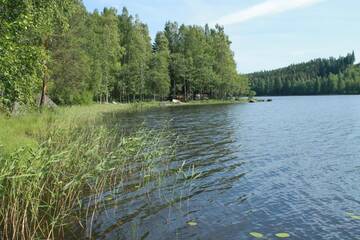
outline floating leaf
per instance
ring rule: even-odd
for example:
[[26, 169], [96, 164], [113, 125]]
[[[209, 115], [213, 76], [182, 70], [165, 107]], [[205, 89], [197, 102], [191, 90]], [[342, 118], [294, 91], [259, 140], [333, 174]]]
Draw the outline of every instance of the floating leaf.
[[281, 238], [289, 238], [290, 236], [290, 234], [286, 233], [279, 233], [275, 234], [276, 237]]
[[261, 233], [257, 232], [251, 232], [249, 234], [253, 237], [258, 238], [262, 238], [265, 236]]
[[360, 220], [360, 216], [354, 215], [349, 216], [354, 220]]
[[186, 223], [190, 226], [197, 226], [197, 222], [193, 221], [190, 221]]

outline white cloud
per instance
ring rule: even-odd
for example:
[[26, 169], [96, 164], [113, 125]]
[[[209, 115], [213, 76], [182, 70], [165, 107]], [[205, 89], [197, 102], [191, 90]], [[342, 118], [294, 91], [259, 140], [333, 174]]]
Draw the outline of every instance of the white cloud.
[[310, 6], [326, 0], [266, 0], [266, 1], [250, 7], [246, 9], [238, 11], [232, 14], [224, 16], [217, 20], [216, 23], [223, 25], [230, 25], [245, 22], [255, 18], [272, 15], [276, 14], [299, 8]]

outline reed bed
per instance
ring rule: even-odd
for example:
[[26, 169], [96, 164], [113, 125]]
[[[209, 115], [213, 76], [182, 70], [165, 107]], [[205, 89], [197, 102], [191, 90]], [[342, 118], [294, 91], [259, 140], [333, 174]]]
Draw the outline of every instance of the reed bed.
[[[0, 181], [0, 239], [66, 239], [70, 237], [71, 230], [76, 222], [80, 225], [96, 214], [96, 203], [101, 201], [101, 194], [113, 188], [125, 180], [132, 170], [129, 165], [135, 161], [141, 163], [138, 170], [145, 179], [153, 173], [152, 168], [154, 159], [171, 156], [172, 148], [165, 144], [169, 135], [167, 131], [152, 131], [141, 129], [129, 135], [122, 135], [107, 128], [101, 121], [101, 113], [119, 110], [124, 111], [140, 110], [138, 105], [126, 106], [102, 106], [63, 108], [56, 111], [40, 114], [36, 113], [10, 119], [0, 118], [0, 131], [3, 135], [0, 139]], [[87, 198], [87, 202], [92, 202], [91, 206], [84, 203], [83, 198]]]

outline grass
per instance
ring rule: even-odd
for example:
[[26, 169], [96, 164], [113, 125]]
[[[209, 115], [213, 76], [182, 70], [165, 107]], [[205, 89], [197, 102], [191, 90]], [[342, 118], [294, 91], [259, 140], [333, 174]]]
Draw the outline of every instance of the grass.
[[98, 105], [82, 107], [61, 108], [55, 111], [46, 112], [42, 114], [34, 113], [12, 118], [0, 117], [1, 128], [0, 169], [0, 239], [66, 239], [70, 228], [77, 222], [81, 222], [96, 212], [96, 206], [83, 206], [82, 198], [87, 197], [98, 199], [101, 194], [125, 180], [130, 171], [129, 164], [135, 162], [141, 163], [138, 170], [148, 176], [151, 172], [152, 160], [162, 156], [168, 156], [171, 148], [167, 148], [161, 140], [167, 138], [166, 131], [154, 132], [147, 130], [140, 130], [130, 135], [122, 136], [106, 128], [101, 122], [101, 114], [106, 112], [119, 111], [134, 111], [154, 106], [154, 104], [144, 105]]
[[114, 104], [102, 105], [76, 106], [68, 107], [61, 107], [53, 111], [49, 110], [43, 113], [35, 112], [27, 113], [23, 115], [12, 117], [5, 116], [0, 114], [0, 146], [2, 146], [3, 153], [9, 153], [13, 152], [20, 147], [28, 146], [29, 147], [34, 147], [39, 145], [39, 137], [51, 127], [59, 128], [64, 127], [66, 128], [70, 123], [80, 125], [84, 121], [88, 123], [96, 121], [101, 114], [110, 112], [121, 111], [137, 111], [158, 106], [158, 103], [143, 103], [141, 104], [124, 104], [112, 105]]

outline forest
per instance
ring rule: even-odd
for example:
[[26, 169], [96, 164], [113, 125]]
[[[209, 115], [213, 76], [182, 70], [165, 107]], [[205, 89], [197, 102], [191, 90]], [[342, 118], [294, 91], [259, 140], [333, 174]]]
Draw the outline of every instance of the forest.
[[322, 59], [317, 59], [304, 63], [292, 65], [288, 67], [270, 71], [265, 71], [253, 73], [248, 75], [252, 89], [260, 96], [271, 95], [275, 96], [282, 95], [310, 95], [333, 94], [360, 94], [360, 66], [355, 64], [355, 54], [353, 52], [345, 57]]
[[148, 26], [140, 20], [138, 16], [132, 16], [125, 7], [120, 14], [114, 7], [88, 13], [81, 0], [40, 0], [34, 1], [12, 0], [0, 0], [0, 92], [0, 108], [9, 111], [15, 103], [29, 106], [36, 105], [36, 101], [43, 103], [45, 94], [58, 104], [65, 105], [112, 102], [122, 102], [154, 100], [164, 100], [179, 97], [187, 101], [200, 94], [219, 99], [248, 94], [249, 90], [247, 77], [239, 74], [236, 69], [236, 65], [231, 47], [231, 43], [222, 26], [210, 27], [180, 25], [175, 22], [166, 22], [164, 30], [157, 33], [153, 42], [150, 36]]

